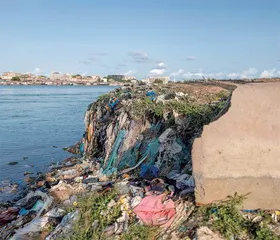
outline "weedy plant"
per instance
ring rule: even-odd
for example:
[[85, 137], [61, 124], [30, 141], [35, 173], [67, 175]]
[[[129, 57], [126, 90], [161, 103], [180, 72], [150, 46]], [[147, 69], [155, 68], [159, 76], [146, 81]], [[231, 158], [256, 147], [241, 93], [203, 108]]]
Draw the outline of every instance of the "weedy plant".
[[155, 236], [157, 233], [158, 228], [156, 227], [152, 227], [136, 224], [131, 224], [128, 229], [128, 231], [121, 236], [121, 240], [151, 240], [155, 239]]
[[98, 97], [98, 101], [104, 101], [104, 100], [108, 101], [110, 98], [110, 94], [104, 94]]
[[280, 237], [275, 235], [272, 230], [268, 226], [268, 224], [271, 220], [271, 216], [266, 215], [260, 211], [259, 215], [262, 217], [262, 221], [254, 222], [245, 218], [240, 210], [242, 203], [246, 198], [246, 195], [238, 195], [236, 192], [235, 195], [229, 197], [224, 201], [217, 203], [204, 206], [199, 209], [199, 214], [202, 214], [204, 221], [204, 225], [207, 225], [214, 230], [219, 232], [227, 239], [248, 239], [247, 236], [250, 239], [259, 240], [279, 240]]
[[201, 207], [200, 210], [204, 217], [204, 220], [211, 224], [214, 229], [219, 232], [228, 239], [230, 239], [233, 237], [240, 237], [245, 234], [245, 230], [244, 226], [245, 220], [242, 214], [239, 209], [242, 203], [245, 198], [244, 196], [238, 196], [236, 193], [233, 197], [229, 197], [226, 200], [216, 204], [213, 204]]
[[120, 205], [116, 204], [108, 210], [108, 205], [112, 200], [116, 200], [118, 195], [113, 191], [98, 194], [97, 192], [89, 194], [80, 197], [78, 201], [77, 206], [79, 210], [80, 216], [79, 220], [75, 223], [73, 234], [67, 239], [74, 240], [95, 240], [106, 239], [103, 233], [105, 228], [110, 225], [116, 221], [119, 216], [120, 218], [121, 212]]

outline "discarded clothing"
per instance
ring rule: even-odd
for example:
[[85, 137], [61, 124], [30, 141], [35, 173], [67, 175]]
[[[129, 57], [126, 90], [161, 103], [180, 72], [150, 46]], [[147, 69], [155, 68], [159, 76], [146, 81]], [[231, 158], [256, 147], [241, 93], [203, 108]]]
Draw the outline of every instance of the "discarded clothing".
[[1, 212], [0, 210], [0, 228], [3, 224], [4, 225], [16, 219], [17, 217], [17, 213], [18, 215], [19, 210], [18, 208], [10, 207], [12, 208], [8, 208], [8, 210]]
[[174, 202], [171, 200], [166, 201], [163, 205], [163, 199], [166, 195], [164, 194], [160, 194], [162, 195], [154, 196], [154, 195], [143, 198], [141, 202], [133, 210], [136, 215], [143, 221], [145, 225], [156, 226], [160, 226], [166, 228], [168, 228], [172, 223], [174, 219], [176, 213], [175, 206]]
[[118, 133], [117, 139], [116, 139], [111, 152], [110, 158], [108, 159], [108, 163], [106, 168], [103, 173], [106, 174], [108, 173], [111, 167], [113, 167], [114, 164], [118, 157], [118, 150], [123, 140], [126, 133], [126, 131], [124, 130], [120, 130], [119, 135]]
[[176, 186], [177, 188], [182, 190], [188, 188], [192, 188], [192, 190], [195, 186], [194, 180], [193, 176], [192, 176], [188, 174], [183, 174], [178, 170], [173, 170], [166, 176], [170, 179], [176, 180]]
[[84, 152], [84, 143], [81, 143], [79, 147], [80, 153], [83, 154]]
[[147, 178], [157, 178], [159, 175], [159, 169], [155, 166], [154, 165], [142, 164], [141, 167], [140, 173], [140, 177]]

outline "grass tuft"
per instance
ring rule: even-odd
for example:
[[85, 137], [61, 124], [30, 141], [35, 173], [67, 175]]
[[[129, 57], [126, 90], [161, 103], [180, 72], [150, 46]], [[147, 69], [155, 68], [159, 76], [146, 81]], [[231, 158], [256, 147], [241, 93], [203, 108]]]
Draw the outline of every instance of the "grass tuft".
[[116, 205], [108, 209], [108, 204], [113, 200], [117, 200], [117, 194], [113, 191], [105, 193], [91, 193], [80, 197], [77, 204], [80, 214], [80, 219], [76, 223], [74, 227], [74, 231], [72, 235], [67, 239], [74, 240], [90, 240], [105, 239], [103, 232], [106, 227], [114, 223], [121, 214], [120, 205]]
[[126, 233], [122, 234], [121, 239], [122, 240], [151, 240], [155, 239], [155, 235], [157, 234], [158, 227], [152, 227], [141, 225], [136, 224], [132, 224]]
[[248, 239], [263, 240], [279, 240], [280, 237], [275, 234], [268, 226], [271, 220], [271, 217], [269, 217], [264, 213], [261, 212], [257, 214], [262, 217], [262, 221], [254, 222], [244, 217], [240, 210], [242, 203], [247, 197], [243, 195], [238, 195], [237, 192], [234, 196], [230, 196], [224, 201], [217, 203], [204, 206], [199, 209], [199, 214], [202, 214], [204, 221], [203, 225], [207, 225], [215, 231], [217, 231], [227, 239]]

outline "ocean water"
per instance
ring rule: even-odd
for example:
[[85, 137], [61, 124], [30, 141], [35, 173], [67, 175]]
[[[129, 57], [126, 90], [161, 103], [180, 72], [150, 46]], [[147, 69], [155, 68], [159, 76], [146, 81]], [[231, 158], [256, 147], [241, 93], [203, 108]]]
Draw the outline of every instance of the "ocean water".
[[[48, 170], [50, 163], [60, 161], [70, 155], [62, 150], [62, 148], [72, 145], [81, 139], [84, 131], [84, 115], [89, 104], [94, 101], [101, 95], [114, 89], [116, 87], [104, 86], [0, 86], [0, 186], [10, 180], [14, 182], [22, 183], [25, 177], [23, 172], [39, 172]], [[15, 165], [9, 165], [10, 162], [19, 162]], [[1, 199], [1, 188], [0, 190], [0, 201]]]

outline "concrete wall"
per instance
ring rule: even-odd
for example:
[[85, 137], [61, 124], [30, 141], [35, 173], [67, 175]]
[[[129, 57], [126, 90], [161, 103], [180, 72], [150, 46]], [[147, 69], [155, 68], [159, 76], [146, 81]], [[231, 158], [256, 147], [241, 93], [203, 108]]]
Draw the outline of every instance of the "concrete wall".
[[222, 199], [237, 192], [240, 194], [250, 193], [244, 203], [244, 208], [249, 209], [255, 209], [259, 208], [268, 209], [280, 209], [280, 83], [256, 83], [254, 84], [239, 85], [233, 93], [231, 101], [231, 106], [227, 113], [216, 121], [204, 127], [202, 136], [194, 141], [192, 153], [193, 167], [193, 172], [196, 184], [196, 202], [205, 204], [213, 201]]

